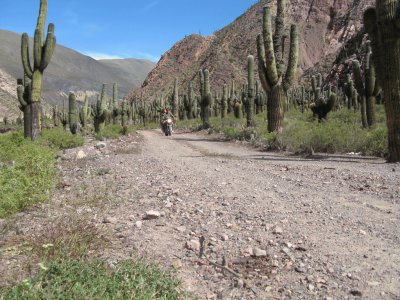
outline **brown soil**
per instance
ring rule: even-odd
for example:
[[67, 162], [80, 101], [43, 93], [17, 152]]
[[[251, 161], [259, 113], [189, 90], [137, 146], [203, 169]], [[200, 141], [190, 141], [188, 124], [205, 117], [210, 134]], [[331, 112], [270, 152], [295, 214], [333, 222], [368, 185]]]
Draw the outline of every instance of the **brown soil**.
[[[183, 280], [185, 288], [201, 299], [284, 299], [400, 299], [400, 234], [398, 227], [400, 216], [400, 165], [385, 164], [381, 159], [339, 155], [322, 155], [308, 159], [294, 156], [261, 152], [245, 146], [222, 141], [204, 134], [177, 133], [170, 137], [163, 137], [159, 130], [142, 132], [138, 135], [106, 142], [104, 148], [97, 149], [94, 141], [81, 148], [69, 150], [61, 154], [59, 165], [62, 178], [53, 200], [0, 223], [3, 228], [0, 240], [0, 287], [27, 277], [28, 271], [36, 268], [26, 251], [32, 244], [55, 239], [53, 235], [68, 236], [62, 231], [75, 224], [68, 232], [77, 232], [76, 225], [81, 223], [85, 231], [102, 238], [93, 242], [87, 233], [85, 238], [91, 246], [90, 253], [111, 263], [138, 255], [154, 260], [168, 268], [174, 268]], [[160, 218], [146, 220], [145, 213], [151, 210], [160, 211]], [[77, 151], [82, 151], [88, 156], [77, 160]], [[204, 238], [203, 248], [199, 249], [201, 238]], [[199, 257], [202, 249], [207, 257]]]

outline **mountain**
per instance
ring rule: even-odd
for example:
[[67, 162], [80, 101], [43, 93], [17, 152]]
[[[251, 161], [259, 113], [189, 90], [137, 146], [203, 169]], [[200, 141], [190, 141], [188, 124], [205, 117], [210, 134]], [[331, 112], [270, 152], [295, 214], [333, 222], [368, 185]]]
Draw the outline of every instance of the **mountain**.
[[[194, 34], [189, 36], [178, 42], [168, 51], [161, 58], [157, 65], [149, 74], [141, 87], [135, 89], [129, 94], [129, 98], [133, 98], [142, 94], [149, 99], [158, 94], [170, 95], [175, 77], [179, 79], [180, 87], [180, 93], [186, 93], [188, 82], [192, 80], [197, 90], [199, 80], [197, 75], [200, 68], [209, 68], [211, 83], [213, 91], [221, 90], [224, 83], [228, 83], [233, 79], [239, 84], [244, 82], [246, 77], [246, 61], [249, 54], [257, 56], [256, 47], [256, 36], [262, 31], [262, 11], [264, 6], [272, 6], [272, 16], [276, 16], [276, 1], [266, 0], [260, 0], [247, 11], [233, 22], [213, 35], [206, 37]], [[288, 23], [297, 24], [300, 35], [300, 53], [298, 75], [299, 80], [306, 78], [308, 74], [318, 71], [326, 75], [330, 74], [332, 69], [339, 68], [337, 64], [342, 64], [357, 46], [363, 38], [358, 33], [362, 28], [362, 17], [364, 9], [372, 4], [373, 0], [288, 0]], [[344, 56], [343, 49], [347, 49]]]
[[[117, 83], [119, 87], [119, 96], [124, 97], [133, 87], [140, 86], [149, 72], [156, 64], [148, 60], [138, 59], [97, 60], [57, 44], [51, 61], [44, 73], [43, 91], [42, 95], [45, 102], [52, 104], [59, 104], [67, 95], [71, 91], [77, 92], [82, 96], [85, 92], [94, 93], [100, 91], [102, 83]], [[20, 35], [9, 31], [0, 30], [0, 75], [0, 79], [4, 86], [7, 81], [8, 91], [14, 91], [16, 88], [16, 78], [23, 78], [23, 73], [20, 55]], [[12, 113], [5, 107], [10, 107], [9, 102], [9, 96], [4, 96], [10, 94], [1, 88], [0, 101], [0, 122], [6, 113]], [[14, 97], [15, 101], [15, 107], [17, 107], [17, 101]], [[2, 78], [6, 76], [8, 80]], [[111, 87], [109, 90], [111, 96]]]

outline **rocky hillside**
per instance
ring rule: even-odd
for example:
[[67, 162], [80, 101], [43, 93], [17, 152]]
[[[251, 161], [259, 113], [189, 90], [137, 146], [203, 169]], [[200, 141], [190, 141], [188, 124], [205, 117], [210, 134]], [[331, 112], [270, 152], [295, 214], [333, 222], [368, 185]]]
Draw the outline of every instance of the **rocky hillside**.
[[0, 123], [3, 122], [3, 119], [5, 116], [10, 117], [14, 117], [19, 114], [19, 110], [18, 106], [16, 102], [16, 97], [17, 97], [15, 88], [13, 88], [15, 84], [15, 79], [9, 74], [5, 72], [0, 69]]
[[[130, 94], [131, 99], [143, 93], [147, 98], [160, 93], [169, 94], [175, 77], [179, 79], [182, 94], [185, 90], [189, 81], [194, 80], [194, 85], [198, 82], [197, 73], [200, 68], [209, 68], [211, 76], [213, 90], [218, 90], [226, 83], [233, 79], [239, 83], [245, 79], [246, 57], [250, 54], [256, 55], [256, 35], [261, 32], [262, 16], [262, 7], [273, 4], [273, 17], [275, 13], [275, 1], [267, 0], [260, 0], [245, 13], [226, 27], [217, 32], [213, 36], [203, 37], [196, 35], [191, 35], [180, 41], [164, 54], [156, 67], [148, 76], [141, 87], [133, 90]], [[326, 75], [330, 73], [339, 54], [343, 52], [344, 46], [358, 38], [357, 34], [362, 28], [362, 12], [373, 2], [370, 0], [290, 0], [288, 4], [288, 15], [290, 22], [298, 25], [301, 38], [299, 68], [299, 79], [308, 73], [321, 70]], [[351, 56], [351, 52], [346, 52], [347, 56]]]
[[[52, 60], [44, 74], [43, 97], [45, 101], [52, 104], [61, 102], [70, 91], [75, 91], [82, 95], [86, 92], [99, 92], [102, 83], [118, 83], [119, 87], [120, 97], [125, 96], [133, 87], [140, 86], [149, 72], [156, 64], [148, 60], [136, 59], [110, 60], [96, 60], [92, 58], [81, 54], [71, 49], [57, 45]], [[9, 110], [5, 107], [10, 107], [8, 94], [13, 95], [16, 88], [16, 78], [22, 78], [23, 72], [20, 57], [20, 35], [8, 31], [0, 30], [0, 69], [1, 73], [0, 84], [1, 93], [0, 102], [0, 119]], [[16, 98], [13, 98], [15, 107], [18, 111]], [[6, 73], [8, 80], [3, 79]]]

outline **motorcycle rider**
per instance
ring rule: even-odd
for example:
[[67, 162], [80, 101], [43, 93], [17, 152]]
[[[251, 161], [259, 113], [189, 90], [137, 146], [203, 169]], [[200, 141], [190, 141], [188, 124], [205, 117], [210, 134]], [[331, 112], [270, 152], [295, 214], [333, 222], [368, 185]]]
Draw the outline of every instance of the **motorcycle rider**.
[[167, 119], [171, 119], [173, 123], [174, 124], [175, 124], [175, 120], [173, 114], [167, 109], [169, 108], [164, 108], [161, 113], [161, 117], [160, 119], [162, 131], [165, 132], [165, 128]]

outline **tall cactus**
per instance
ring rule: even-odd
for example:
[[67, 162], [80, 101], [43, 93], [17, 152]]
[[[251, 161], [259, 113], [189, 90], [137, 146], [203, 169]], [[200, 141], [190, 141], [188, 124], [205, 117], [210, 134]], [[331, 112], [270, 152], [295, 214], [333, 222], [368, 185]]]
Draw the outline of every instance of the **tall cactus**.
[[328, 86], [328, 90], [325, 94], [322, 82], [322, 76], [319, 72], [317, 75], [312, 77], [312, 89], [314, 96], [314, 102], [309, 106], [313, 113], [318, 119], [320, 121], [326, 120], [328, 113], [332, 110], [336, 103], [337, 99], [336, 94], [331, 91], [331, 86]]
[[389, 151], [388, 162], [400, 162], [400, 4], [399, 0], [376, 0], [376, 4], [375, 8], [368, 8], [364, 14], [364, 27], [369, 36], [371, 43], [374, 63], [378, 77], [378, 82], [381, 86], [383, 91], [388, 131], [388, 153]]
[[299, 52], [299, 36], [296, 25], [291, 25], [290, 36], [290, 46], [288, 64], [285, 75], [283, 75], [285, 67], [283, 53], [284, 55], [284, 36], [286, 0], [277, 0], [277, 16], [275, 20], [275, 32], [273, 37], [272, 32], [272, 27], [270, 9], [269, 7], [264, 7], [263, 12], [263, 32], [257, 36], [257, 44], [259, 76], [263, 88], [268, 95], [267, 109], [268, 129], [269, 132], [282, 131], [286, 99], [286, 92], [293, 83], [296, 75]]
[[126, 135], [128, 131], [127, 122], [127, 118], [128, 112], [127, 114], [128, 109], [127, 105], [126, 100], [123, 100], [120, 112], [121, 118], [121, 125], [123, 129], [122, 130], [123, 134]]
[[85, 98], [83, 107], [80, 109], [79, 114], [80, 123], [81, 123], [83, 129], [85, 130], [88, 124], [88, 119], [89, 119], [91, 114], [91, 110], [89, 106], [89, 100], [87, 95], [85, 95]]
[[203, 128], [209, 128], [210, 126], [209, 119], [210, 111], [210, 107], [209, 107], [212, 101], [212, 97], [210, 89], [209, 72], [206, 68], [205, 70], [201, 70], [199, 71], [200, 83], [200, 90], [201, 98], [200, 102], [201, 110], [201, 115], [203, 122]]
[[[359, 95], [364, 98], [362, 101], [362, 105], [363, 127], [372, 127], [375, 123], [375, 107], [376, 97], [379, 92], [378, 84], [376, 84], [375, 68], [371, 57], [372, 53], [370, 44], [368, 43], [366, 48], [366, 52], [364, 56], [364, 77], [362, 74], [360, 65], [359, 61], [355, 60], [353, 62], [353, 69], [355, 81], [355, 85], [357, 89]], [[363, 105], [365, 102], [365, 106]]]
[[105, 126], [105, 122], [107, 111], [106, 87], [106, 84], [103, 84], [100, 96], [95, 105], [92, 106], [92, 115], [94, 119], [94, 125], [96, 134], [97, 133], [101, 132], [104, 128]]
[[228, 88], [226, 84], [224, 84], [223, 89], [223, 94], [221, 100], [221, 118], [224, 119], [227, 114], [228, 106]]
[[77, 134], [78, 130], [78, 114], [76, 101], [76, 97], [74, 93], [72, 91], [69, 95], [69, 122], [70, 132], [73, 134]]
[[247, 90], [248, 91], [244, 90], [245, 94], [243, 98], [243, 102], [245, 106], [246, 116], [246, 127], [250, 127], [254, 126], [254, 95], [255, 97], [254, 89], [255, 85], [254, 74], [254, 57], [250, 54], [247, 59], [247, 67], [248, 71], [247, 82]]
[[188, 92], [187, 96], [184, 100], [184, 104], [188, 119], [192, 119], [193, 117], [193, 112], [195, 104], [195, 97], [193, 89], [193, 85], [192, 82], [189, 82], [188, 88]]
[[52, 107], [52, 115], [53, 123], [54, 127], [58, 127], [59, 125], [59, 110], [57, 105], [56, 105]]
[[118, 98], [118, 87], [116, 83], [114, 83], [113, 86], [112, 100], [111, 101], [112, 105], [110, 105], [110, 109], [112, 118], [112, 123], [115, 124], [113, 125], [118, 124], [118, 117], [119, 117], [121, 112], [119, 106], [117, 102]]
[[64, 131], [68, 130], [67, 129], [68, 121], [69, 117], [68, 119], [68, 113], [65, 108], [64, 101], [63, 99], [63, 108], [59, 115], [61, 123], [63, 126]]
[[179, 97], [178, 84], [178, 80], [179, 79], [175, 78], [174, 83], [173, 95], [172, 104], [172, 113], [176, 121], [177, 119], [178, 121], [179, 113]]
[[346, 82], [344, 88], [344, 92], [347, 99], [347, 104], [349, 111], [352, 107], [358, 105], [356, 104], [358, 96], [358, 93], [355, 87], [354, 88], [354, 83], [352, 79], [350, 74], [347, 74], [346, 77]]
[[50, 61], [54, 51], [56, 40], [54, 33], [54, 24], [50, 23], [48, 26], [48, 32], [45, 40], [44, 32], [44, 28], [46, 20], [47, 8], [47, 0], [41, 0], [40, 5], [39, 14], [34, 36], [33, 53], [34, 62], [32, 67], [30, 62], [29, 47], [29, 38], [27, 33], [22, 33], [21, 44], [21, 58], [24, 72], [31, 81], [31, 91], [28, 104], [30, 106], [31, 114], [31, 131], [30, 136], [33, 141], [41, 135], [41, 101], [42, 81], [43, 73]]
[[31, 96], [30, 95], [31, 91], [30, 86], [30, 81], [29, 79], [25, 74], [24, 79], [18, 79], [17, 82], [17, 92], [18, 100], [20, 104], [19, 107], [22, 112], [23, 112], [24, 132], [24, 137], [27, 138], [31, 136], [31, 128], [32, 124], [31, 115], [31, 106], [29, 105]]

